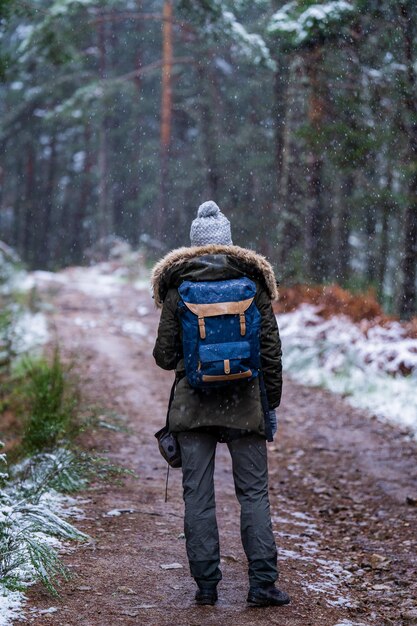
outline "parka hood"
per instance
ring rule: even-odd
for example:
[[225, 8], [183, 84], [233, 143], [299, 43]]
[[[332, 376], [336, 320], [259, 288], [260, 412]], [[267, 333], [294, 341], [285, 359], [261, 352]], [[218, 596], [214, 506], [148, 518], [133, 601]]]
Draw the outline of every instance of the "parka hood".
[[[265, 257], [251, 250], [234, 245], [207, 245], [201, 246], [181, 247], [170, 252], [154, 266], [151, 277], [151, 283], [156, 306], [161, 308], [169, 287], [178, 287], [182, 272], [187, 270], [188, 266], [195, 264], [196, 271], [201, 273], [201, 263], [206, 260], [208, 268], [220, 267], [221, 265], [230, 267], [239, 274], [245, 274], [258, 280], [263, 284], [272, 300], [278, 299], [277, 283], [272, 266]], [[223, 263], [217, 264], [218, 260], [222, 259]]]

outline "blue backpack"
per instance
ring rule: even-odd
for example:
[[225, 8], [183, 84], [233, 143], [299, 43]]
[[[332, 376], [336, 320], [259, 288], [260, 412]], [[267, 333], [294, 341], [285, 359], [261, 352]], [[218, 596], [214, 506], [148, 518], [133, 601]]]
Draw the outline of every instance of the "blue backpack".
[[260, 365], [260, 344], [259, 340], [261, 317], [254, 301], [256, 286], [254, 282], [245, 277], [238, 279], [198, 282], [184, 281], [178, 289], [180, 297], [179, 310], [183, 334], [183, 348], [186, 376], [191, 386], [203, 389], [212, 387], [228, 385], [231, 381], [250, 380], [258, 376]]

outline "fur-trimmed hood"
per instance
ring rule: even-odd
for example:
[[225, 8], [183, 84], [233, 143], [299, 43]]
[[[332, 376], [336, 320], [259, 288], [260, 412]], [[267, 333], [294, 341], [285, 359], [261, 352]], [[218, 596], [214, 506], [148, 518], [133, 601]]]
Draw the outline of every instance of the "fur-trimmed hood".
[[182, 247], [171, 251], [154, 266], [151, 277], [151, 283], [156, 306], [161, 308], [168, 288], [173, 286], [171, 279], [173, 272], [179, 271], [193, 261], [207, 255], [221, 255], [235, 265], [241, 267], [243, 272], [260, 280], [263, 284], [272, 300], [278, 299], [277, 283], [272, 266], [265, 257], [251, 250], [234, 245], [227, 246], [221, 245], [205, 245], [207, 246]]

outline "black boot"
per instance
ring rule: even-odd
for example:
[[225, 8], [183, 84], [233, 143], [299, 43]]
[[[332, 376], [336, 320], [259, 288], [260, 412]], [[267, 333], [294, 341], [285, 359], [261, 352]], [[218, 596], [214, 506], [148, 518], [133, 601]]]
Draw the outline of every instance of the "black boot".
[[217, 602], [218, 596], [217, 591], [215, 587], [206, 587], [200, 586], [195, 595], [196, 604], [201, 606], [202, 605], [213, 605]]
[[286, 592], [280, 590], [272, 583], [265, 584], [261, 584], [257, 586], [250, 587], [247, 599], [249, 606], [254, 607], [279, 606], [289, 604], [290, 602], [290, 598]]

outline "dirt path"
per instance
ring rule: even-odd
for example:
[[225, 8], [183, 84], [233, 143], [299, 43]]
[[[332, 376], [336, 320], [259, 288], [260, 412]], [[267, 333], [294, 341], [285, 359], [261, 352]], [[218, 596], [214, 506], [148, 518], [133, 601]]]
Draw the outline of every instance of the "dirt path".
[[[416, 519], [417, 474], [416, 447], [406, 434], [370, 419], [329, 393], [302, 387], [286, 380], [278, 439], [269, 445], [270, 491], [275, 533], [279, 547], [280, 585], [292, 595], [292, 605], [278, 609], [247, 609], [245, 600], [247, 591], [246, 564], [239, 537], [239, 515], [231, 477], [231, 466], [226, 446], [219, 446], [216, 471], [218, 515], [221, 539], [223, 580], [219, 586], [220, 600], [216, 607], [195, 607], [193, 601], [195, 586], [189, 575], [182, 532], [181, 471], [171, 470], [168, 504], [164, 502], [166, 467], [157, 451], [153, 433], [163, 424], [172, 375], [155, 367], [151, 354], [158, 318], [148, 293], [130, 286], [105, 288], [87, 281], [85, 272], [73, 269], [62, 273], [67, 282], [39, 281], [41, 290], [56, 308], [50, 313], [64, 355], [77, 360], [85, 393], [105, 411], [122, 416], [131, 430], [128, 434], [103, 431], [88, 434], [87, 445], [107, 450], [111, 460], [137, 471], [138, 479], [129, 478], [123, 485], [99, 485], [85, 494], [86, 519], [78, 523], [95, 541], [76, 550], [69, 547], [65, 560], [77, 577], [62, 587], [62, 601], [51, 600], [38, 586], [31, 588], [29, 607], [58, 609], [52, 613], [27, 612], [29, 624], [59, 626], [143, 626], [257, 625], [266, 623], [284, 626], [388, 625], [417, 624]], [[178, 563], [183, 567], [164, 570], [160, 565]], [[117, 515], [108, 515], [114, 509], [125, 511]]]

